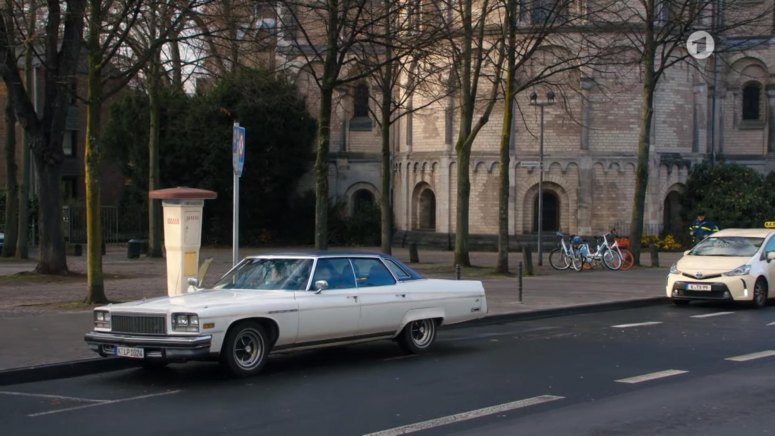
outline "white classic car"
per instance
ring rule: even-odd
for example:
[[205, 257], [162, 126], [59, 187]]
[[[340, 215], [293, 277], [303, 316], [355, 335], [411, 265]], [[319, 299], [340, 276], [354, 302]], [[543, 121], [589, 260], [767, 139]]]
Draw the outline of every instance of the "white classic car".
[[767, 228], [755, 228], [753, 229], [725, 229], [712, 234], [700, 242], [690, 250], [675, 264], [671, 268], [667, 278], [666, 294], [675, 304], [682, 305], [687, 304], [692, 300], [746, 301], [757, 307], [765, 306], [770, 295], [769, 291], [775, 284], [775, 230]]
[[438, 326], [484, 317], [488, 313], [485, 294], [481, 281], [426, 279], [395, 258], [383, 254], [322, 252], [313, 254], [274, 254], [248, 257], [229, 271], [210, 289], [193, 288], [188, 294], [102, 306], [94, 309], [94, 329], [84, 337], [92, 350], [102, 355], [141, 359], [146, 365], [157, 365], [172, 361], [201, 360], [219, 360], [233, 375], [246, 376], [259, 372], [264, 365], [270, 352], [274, 352], [393, 338], [408, 353], [424, 352], [433, 344]]

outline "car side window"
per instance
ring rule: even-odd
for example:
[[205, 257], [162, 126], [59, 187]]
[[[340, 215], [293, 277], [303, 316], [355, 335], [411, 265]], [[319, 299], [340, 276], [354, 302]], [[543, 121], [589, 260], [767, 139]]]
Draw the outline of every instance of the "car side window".
[[398, 265], [390, 259], [384, 259], [385, 263], [393, 274], [401, 281], [406, 280], [410, 280], [412, 277]]
[[775, 251], [775, 236], [772, 236], [767, 242], [762, 253], [762, 258], [766, 260], [767, 253], [771, 251]]
[[328, 284], [328, 289], [339, 289], [356, 288], [355, 277], [349, 260], [345, 258], [324, 258], [318, 260], [313, 281], [313, 287], [316, 282], [320, 280], [325, 280]]
[[356, 258], [351, 260], [355, 269], [357, 285], [359, 287], [382, 286], [395, 284], [396, 282], [390, 272], [379, 259], [367, 258]]

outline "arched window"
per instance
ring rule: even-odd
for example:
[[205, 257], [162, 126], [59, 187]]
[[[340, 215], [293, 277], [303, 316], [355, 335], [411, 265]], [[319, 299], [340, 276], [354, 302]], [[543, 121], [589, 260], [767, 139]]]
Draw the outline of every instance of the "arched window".
[[367, 84], [362, 83], [357, 85], [356, 85], [353, 91], [353, 117], [350, 123], [351, 130], [371, 130], [372, 126], [371, 120], [369, 116], [369, 102], [370, 98], [369, 93], [369, 88]]
[[374, 207], [375, 200], [373, 193], [366, 189], [360, 189], [354, 193], [352, 197], [352, 214], [356, 215], [362, 212], [365, 212], [369, 210]]
[[419, 202], [419, 229], [424, 230], [430, 230], [435, 231], [436, 225], [435, 221], [436, 215], [436, 207], [435, 196], [431, 189], [424, 189], [420, 195]]
[[[542, 231], [555, 231], [559, 230], [560, 210], [559, 198], [555, 192], [544, 190], [543, 194], [542, 215]], [[538, 196], [536, 195], [534, 199], [533, 230], [536, 233], [538, 229]]]
[[749, 82], [743, 87], [742, 96], [742, 119], [745, 121], [757, 121], [762, 119], [761, 115], [761, 102], [762, 86], [757, 82]]

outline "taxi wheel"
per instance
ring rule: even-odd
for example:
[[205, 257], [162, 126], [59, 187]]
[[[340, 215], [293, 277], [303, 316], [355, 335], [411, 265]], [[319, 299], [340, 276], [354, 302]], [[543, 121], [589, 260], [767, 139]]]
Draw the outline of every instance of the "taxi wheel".
[[410, 322], [407, 324], [399, 335], [398, 340], [399, 346], [406, 352], [412, 354], [417, 354], [428, 350], [434, 342], [436, 335], [436, 321], [433, 319], [423, 319]]
[[768, 294], [767, 285], [765, 281], [761, 278], [756, 281], [753, 291], [753, 295], [752, 304], [754, 308], [760, 308], [766, 306], [767, 302]]
[[221, 352], [221, 363], [233, 376], [244, 377], [255, 375], [262, 369], [266, 362], [269, 354], [269, 338], [262, 326], [257, 323], [248, 321], [240, 323], [230, 328], [223, 345]]

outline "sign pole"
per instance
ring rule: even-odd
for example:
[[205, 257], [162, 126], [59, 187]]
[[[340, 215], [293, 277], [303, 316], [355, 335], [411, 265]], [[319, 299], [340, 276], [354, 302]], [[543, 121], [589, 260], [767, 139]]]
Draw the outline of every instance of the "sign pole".
[[235, 122], [233, 128], [233, 139], [232, 143], [233, 159], [233, 242], [233, 249], [232, 256], [233, 266], [237, 264], [239, 260], [239, 256], [238, 252], [239, 248], [239, 181], [244, 167], [245, 147], [245, 128], [239, 126], [239, 123]]

